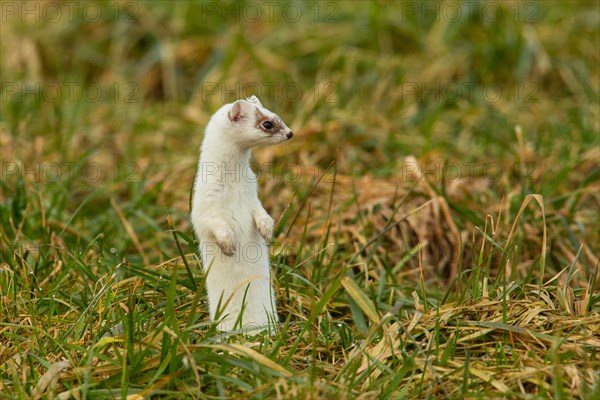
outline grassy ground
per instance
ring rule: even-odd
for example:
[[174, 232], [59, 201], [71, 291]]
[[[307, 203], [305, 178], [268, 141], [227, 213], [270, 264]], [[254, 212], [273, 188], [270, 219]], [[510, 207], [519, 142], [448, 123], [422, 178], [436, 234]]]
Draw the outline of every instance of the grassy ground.
[[[151, 2], [94, 3], [2, 2], [0, 135], [2, 178], [0, 197], [0, 398], [435, 398], [600, 398], [600, 178], [600, 9], [597, 2], [421, 2], [209, 3]], [[188, 219], [190, 193], [204, 124], [222, 103], [255, 94], [297, 133], [289, 143], [255, 152], [262, 202], [278, 222], [271, 252], [281, 323], [279, 334], [220, 338], [209, 320], [196, 244]]]

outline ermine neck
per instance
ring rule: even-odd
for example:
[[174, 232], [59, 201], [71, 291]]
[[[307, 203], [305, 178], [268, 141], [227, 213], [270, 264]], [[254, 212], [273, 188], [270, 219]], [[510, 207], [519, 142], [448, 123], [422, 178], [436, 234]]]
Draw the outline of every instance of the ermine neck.
[[209, 146], [205, 146], [202, 150], [202, 162], [213, 162], [224, 163], [227, 165], [247, 165], [250, 161], [250, 149], [241, 149], [236, 146], [229, 145], [222, 143], [214, 143]]
[[201, 167], [206, 177], [206, 181], [221, 182], [226, 182], [232, 180], [238, 181], [241, 174], [248, 171], [250, 162], [250, 149], [243, 149], [238, 146], [223, 142], [213, 141], [209, 139], [203, 145], [201, 156]]

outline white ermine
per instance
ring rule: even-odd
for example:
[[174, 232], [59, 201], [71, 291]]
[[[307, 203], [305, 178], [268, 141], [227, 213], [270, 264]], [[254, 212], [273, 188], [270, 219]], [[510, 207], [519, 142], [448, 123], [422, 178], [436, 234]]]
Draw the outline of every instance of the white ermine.
[[263, 107], [257, 97], [253, 97], [224, 105], [211, 118], [205, 131], [194, 188], [191, 215], [192, 224], [199, 240], [203, 269], [207, 273], [206, 282], [211, 320], [220, 322], [218, 326], [221, 331], [268, 329], [278, 321], [275, 304], [275, 298], [270, 276], [268, 244], [272, 237], [274, 222], [262, 206], [257, 193], [257, 178], [250, 166], [251, 148], [261, 145], [277, 144], [288, 140], [294, 135], [279, 116]]

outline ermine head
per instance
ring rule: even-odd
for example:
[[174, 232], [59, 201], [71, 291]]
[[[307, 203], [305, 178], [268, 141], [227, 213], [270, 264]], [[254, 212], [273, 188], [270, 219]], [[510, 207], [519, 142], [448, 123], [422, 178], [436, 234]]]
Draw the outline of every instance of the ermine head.
[[223, 135], [227, 135], [227, 139], [241, 147], [248, 148], [261, 145], [277, 144], [289, 140], [293, 135], [293, 133], [278, 115], [263, 107], [259, 100], [255, 95], [245, 100], [239, 100], [224, 106], [219, 111], [219, 123], [223, 129], [221, 129]]

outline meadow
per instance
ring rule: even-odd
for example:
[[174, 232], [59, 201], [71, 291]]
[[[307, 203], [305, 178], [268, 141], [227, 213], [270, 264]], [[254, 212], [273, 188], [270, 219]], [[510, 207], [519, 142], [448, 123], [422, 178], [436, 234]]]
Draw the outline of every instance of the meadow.
[[[0, 399], [140, 399], [144, 398], [363, 399], [443, 398], [600, 399], [600, 4], [594, 1], [444, 1], [269, 2], [121, 1], [2, 1], [0, 12]], [[281, 323], [276, 333], [222, 336], [210, 322], [197, 243], [189, 221], [190, 197], [204, 125], [220, 105], [253, 95], [283, 118], [295, 134], [286, 144], [255, 150], [253, 166], [259, 178], [259, 196], [277, 224], [270, 252]]]

